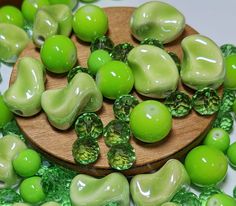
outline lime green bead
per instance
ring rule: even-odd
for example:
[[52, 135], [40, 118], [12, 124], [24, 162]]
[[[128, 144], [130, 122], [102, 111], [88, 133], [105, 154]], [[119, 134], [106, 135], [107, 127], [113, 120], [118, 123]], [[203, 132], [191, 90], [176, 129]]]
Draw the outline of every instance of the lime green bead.
[[236, 204], [236, 200], [232, 197], [228, 195], [221, 193], [223, 194], [216, 194], [209, 198], [206, 204], [206, 206], [235, 206]]
[[75, 45], [71, 39], [65, 36], [61, 35], [54, 35], [46, 40], [42, 47], [40, 51], [41, 59], [44, 64], [49, 71], [55, 73], [64, 73], [72, 69], [75, 64], [77, 60], [77, 50]]
[[221, 182], [224, 178], [226, 174], [228, 166], [227, 159], [223, 153], [221, 151], [211, 147], [204, 145], [195, 148], [190, 151], [187, 155], [185, 161], [185, 167], [188, 173], [193, 184], [195, 184], [199, 186], [212, 186], [217, 184]]
[[97, 6], [93, 5], [86, 5], [78, 9], [74, 16], [73, 21], [73, 29], [78, 38], [84, 41], [89, 42], [93, 41], [97, 37], [103, 36], [107, 31], [108, 29], [108, 18], [103, 9]]
[[236, 116], [236, 99], [233, 104], [233, 111], [235, 114]]
[[104, 50], [97, 50], [93, 52], [92, 52], [89, 57], [87, 63], [89, 71], [90, 70], [92, 74], [96, 74], [97, 72], [103, 65], [112, 60], [112, 59], [108, 52]]
[[236, 89], [236, 80], [235, 82], [236, 76], [236, 54], [228, 56], [225, 59], [225, 65], [226, 71], [224, 83], [224, 87], [230, 89]]
[[228, 148], [230, 143], [230, 139], [229, 135], [226, 131], [221, 128], [214, 128], [210, 130], [204, 140], [203, 144], [213, 147], [216, 149], [220, 150], [225, 153]]
[[232, 166], [236, 167], [236, 142], [235, 142], [233, 143], [229, 146], [229, 147], [227, 151], [227, 155], [230, 163]]
[[3, 97], [4, 96], [0, 95], [0, 129], [3, 128], [4, 125], [12, 120], [14, 116], [13, 117], [13, 113], [12, 113], [4, 102], [3, 99]]
[[43, 190], [41, 183], [41, 179], [42, 178], [34, 176], [36, 177], [31, 177], [24, 180], [23, 181], [20, 186], [20, 194], [24, 201], [28, 203], [35, 204], [37, 204], [44, 200], [46, 197], [46, 196]]
[[19, 27], [23, 28], [24, 24], [24, 19], [22, 14], [20, 10], [17, 8], [13, 6], [4, 6], [0, 8], [0, 23], [6, 23], [13, 24]]
[[74, 8], [77, 4], [77, 0], [48, 0], [50, 4], [64, 4], [70, 7], [70, 9], [74, 9]]
[[39, 154], [35, 151], [31, 149], [27, 149], [20, 152], [13, 161], [13, 165], [15, 172], [19, 175], [23, 177], [30, 177], [36, 174], [40, 167], [41, 163], [41, 158]]

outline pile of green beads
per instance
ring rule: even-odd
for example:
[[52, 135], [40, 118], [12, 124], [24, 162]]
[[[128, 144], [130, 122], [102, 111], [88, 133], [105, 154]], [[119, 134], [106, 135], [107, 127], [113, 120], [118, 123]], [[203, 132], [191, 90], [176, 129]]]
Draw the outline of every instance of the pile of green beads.
[[113, 111], [116, 118], [124, 121], [129, 122], [130, 118], [130, 115], [132, 110], [139, 102], [136, 97], [135, 97], [131, 95], [123, 95], [116, 99], [113, 105]]
[[129, 139], [130, 139], [131, 133], [129, 126], [127, 123], [121, 120], [112, 120], [112, 121], [108, 123], [106, 127], [104, 129], [104, 136], [105, 142], [108, 147], [111, 147], [118, 144], [125, 143], [123, 144], [128, 143]]
[[205, 187], [207, 188], [203, 188], [203, 189], [199, 196], [199, 199], [201, 203], [201, 206], [206, 206], [207, 201], [212, 195], [222, 193], [221, 190], [215, 187]]
[[164, 103], [169, 109], [173, 117], [183, 117], [187, 115], [191, 110], [192, 106], [191, 101], [191, 99], [186, 93], [178, 91], [174, 91], [176, 92], [171, 93], [166, 99]]
[[88, 74], [93, 77], [94, 77], [92, 73], [86, 68], [79, 66], [75, 66], [77, 67], [72, 68], [67, 75], [67, 80], [69, 83], [78, 72], [83, 72]]
[[111, 56], [113, 59], [113, 60], [124, 61], [122, 62], [127, 62], [127, 56], [130, 51], [134, 48], [134, 46], [128, 43], [122, 43], [124, 44], [119, 44], [117, 45], [112, 49]]
[[134, 148], [129, 144], [119, 144], [112, 147], [111, 148], [107, 154], [108, 161], [110, 166], [115, 169], [118, 170], [124, 170], [128, 169], [132, 166], [136, 159], [135, 152]]
[[217, 115], [217, 116], [214, 122], [213, 123], [212, 127], [215, 128], [221, 128], [225, 130], [225, 131], [229, 133], [231, 132], [233, 128], [233, 124], [234, 122], [233, 117], [230, 112], [222, 112], [220, 111]]
[[90, 50], [92, 52], [96, 50], [102, 49], [108, 51], [110, 53], [112, 50], [114, 46], [114, 44], [111, 39], [107, 36], [101, 36], [103, 37], [98, 37], [91, 43]]
[[85, 113], [81, 115], [80, 115], [76, 121], [75, 124], [75, 131], [77, 135], [80, 139], [83, 138], [91, 138], [96, 140], [97, 139], [102, 135], [103, 131], [103, 124], [100, 118], [94, 113]]
[[145, 38], [144, 40], [139, 43], [142, 45], [152, 45], [158, 47], [162, 49], [164, 49], [164, 47], [163, 43], [159, 40], [155, 38]]
[[224, 57], [226, 57], [233, 54], [236, 54], [236, 47], [232, 44], [225, 44], [220, 47], [220, 48]]
[[218, 111], [220, 106], [220, 98], [215, 90], [211, 88], [206, 88], [196, 91], [192, 98], [192, 105], [194, 110], [201, 115], [211, 115]]
[[0, 189], [0, 205], [3, 206], [8, 206], [12, 205], [12, 204], [17, 202], [21, 202], [22, 200], [21, 196], [13, 189], [9, 188], [5, 188], [7, 189]]

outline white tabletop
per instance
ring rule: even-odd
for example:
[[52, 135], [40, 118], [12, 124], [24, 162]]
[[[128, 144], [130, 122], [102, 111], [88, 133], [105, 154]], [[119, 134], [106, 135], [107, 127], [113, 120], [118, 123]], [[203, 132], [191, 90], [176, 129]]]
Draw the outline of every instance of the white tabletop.
[[[236, 0], [217, 0], [219, 1], [211, 0], [162, 0], [165, 2], [169, 3], [174, 6], [183, 13], [186, 19], [186, 23], [190, 25], [194, 28], [201, 34], [207, 36], [216, 42], [220, 46], [226, 43], [231, 43], [236, 45], [236, 22]], [[94, 3], [102, 7], [121, 6], [137, 7], [148, 0], [100, 0]], [[230, 195], [232, 195], [233, 188], [236, 186], [236, 171], [229, 166], [227, 177], [220, 187], [221, 189]], [[11, 67], [2, 65], [0, 71], [3, 77], [3, 81], [0, 85], [0, 92], [4, 92], [7, 88], [11, 71]], [[231, 135], [231, 142], [236, 141], [236, 125], [234, 125], [234, 130]], [[84, 5], [81, 2], [80, 5]]]

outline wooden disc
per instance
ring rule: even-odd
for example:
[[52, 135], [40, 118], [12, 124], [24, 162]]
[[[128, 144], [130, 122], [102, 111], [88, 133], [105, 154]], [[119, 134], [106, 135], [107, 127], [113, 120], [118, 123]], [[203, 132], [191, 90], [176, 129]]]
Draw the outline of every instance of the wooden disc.
[[[137, 160], [131, 169], [122, 172], [126, 175], [132, 175], [149, 172], [158, 168], [171, 158], [180, 158], [193, 147], [200, 143], [202, 138], [210, 127], [213, 116], [206, 117], [197, 115], [193, 110], [186, 118], [173, 119], [173, 127], [170, 133], [164, 141], [154, 144], [145, 144], [131, 137], [131, 145], [135, 148]], [[115, 171], [110, 168], [107, 159], [107, 155], [108, 149], [104, 142], [103, 138], [98, 139], [101, 153], [100, 157], [96, 163], [86, 167], [78, 165], [74, 162], [72, 155], [72, 144], [77, 138], [73, 128], [66, 131], [60, 131], [54, 128], [50, 125], [43, 111], [37, 115], [29, 118], [16, 117], [17, 123], [34, 147], [51, 159], [62, 165], [67, 166], [81, 172], [96, 176], [102, 176]], [[129, 20], [134, 8], [122, 7], [116, 7], [112, 8], [104, 8], [109, 18], [109, 30], [108, 34], [115, 44], [127, 42], [137, 45], [138, 43], [131, 37], [129, 26]], [[79, 64], [86, 67], [86, 63], [90, 52], [89, 44], [79, 41], [73, 34], [72, 39], [77, 47]], [[166, 50], [175, 52], [182, 59], [182, 51], [180, 45], [181, 40], [186, 36], [197, 33], [193, 28], [187, 25], [182, 35], [175, 41], [165, 46]], [[47, 74], [46, 89], [60, 88], [66, 85], [67, 81], [65, 76], [58, 76]], [[104, 101], [102, 110], [98, 113], [105, 125], [114, 118], [111, 102]], [[30, 56], [40, 58], [39, 52], [32, 43], [22, 52], [21, 57]], [[15, 66], [12, 73], [10, 84], [15, 80], [17, 72]], [[191, 91], [187, 89], [180, 84], [178, 89], [187, 91], [191, 95]]]

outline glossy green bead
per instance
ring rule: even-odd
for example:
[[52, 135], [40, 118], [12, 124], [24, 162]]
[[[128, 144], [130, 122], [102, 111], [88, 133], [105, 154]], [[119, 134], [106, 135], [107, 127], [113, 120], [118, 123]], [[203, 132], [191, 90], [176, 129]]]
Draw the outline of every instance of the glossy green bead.
[[232, 44], [225, 44], [220, 47], [220, 48], [223, 55], [225, 57], [230, 56], [228, 55], [236, 54], [236, 46]]
[[235, 206], [236, 204], [236, 199], [235, 199], [232, 197], [228, 195], [221, 193], [223, 194], [216, 194], [209, 198], [208, 202], [207, 200], [206, 206]]
[[231, 165], [235, 167], [236, 167], [236, 142], [235, 142], [231, 144], [228, 149], [227, 152], [228, 159]]
[[71, 39], [65, 36], [61, 35], [55, 35], [47, 39], [41, 48], [40, 53], [41, 59], [44, 64], [49, 71], [55, 73], [64, 73], [72, 69], [75, 64], [77, 60], [77, 50], [75, 46], [75, 45]]
[[133, 87], [134, 82], [134, 78], [131, 70], [129, 66], [126, 64], [122, 62], [118, 61], [110, 61], [101, 67], [97, 73], [96, 78], [96, 82], [98, 86], [104, 97], [111, 99], [115, 99], [122, 95], [130, 93]]
[[97, 37], [103, 36], [107, 31], [108, 29], [108, 18], [103, 9], [97, 6], [93, 5], [86, 5], [81, 7], [80, 7], [75, 14], [73, 20], [73, 29], [78, 38], [84, 41], [88, 42], [92, 42]]
[[236, 80], [235, 82], [236, 76], [236, 54], [232, 54], [234, 55], [227, 56], [225, 59], [226, 75], [225, 73], [224, 87], [226, 88], [235, 90], [236, 88]]
[[15, 172], [19, 175], [23, 177], [30, 177], [36, 174], [36, 173], [39, 169], [41, 165], [41, 158], [39, 154], [35, 151], [31, 149], [27, 149], [20, 152], [13, 161], [13, 165]]
[[48, 0], [24, 0], [21, 6], [21, 10], [23, 14], [23, 15], [25, 18], [29, 23], [33, 23], [35, 18], [36, 13], [38, 9], [44, 6], [49, 5], [49, 4]]
[[203, 144], [206, 145], [213, 147], [225, 153], [228, 148], [230, 143], [230, 139], [229, 135], [226, 131], [221, 128], [214, 128], [210, 130], [204, 140]]
[[13, 6], [4, 6], [0, 8], [0, 23], [6, 23], [13, 24], [19, 27], [23, 28], [24, 24], [24, 19], [22, 14], [20, 10], [17, 8]]
[[74, 9], [78, 2], [77, 0], [48, 0], [50, 4], [64, 4], [70, 7], [70, 9]]
[[1, 113], [0, 118], [0, 129], [2, 129], [4, 125], [12, 120], [14, 116], [13, 117], [13, 113], [12, 113], [4, 102], [3, 100], [3, 96], [1, 95], [0, 95], [0, 109]]
[[163, 139], [167, 136], [170, 131], [172, 127], [172, 118], [171, 114], [166, 106], [160, 102], [152, 100], [146, 100], [148, 101], [144, 101], [136, 106], [132, 111], [130, 117], [130, 124], [131, 130], [135, 137], [140, 140], [144, 142], [151, 143], [157, 142]]
[[228, 165], [227, 160], [225, 156], [221, 151], [211, 147], [204, 145], [195, 148], [190, 151], [187, 155], [185, 161], [185, 167], [188, 173], [193, 184], [200, 186], [212, 186], [217, 184], [221, 182], [224, 178], [227, 172]]
[[108, 52], [104, 50], [97, 50], [93, 52], [92, 52], [89, 57], [87, 62], [88, 68], [91, 72], [92, 74], [96, 74], [100, 68], [108, 62], [112, 60], [112, 59]]
[[35, 177], [31, 177], [24, 180], [23, 181], [20, 186], [20, 194], [24, 201], [28, 203], [35, 204], [37, 204], [44, 200], [46, 196], [43, 190], [41, 183], [41, 179], [40, 177], [34, 176]]
[[236, 115], [236, 99], [233, 104], [233, 111]]

